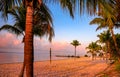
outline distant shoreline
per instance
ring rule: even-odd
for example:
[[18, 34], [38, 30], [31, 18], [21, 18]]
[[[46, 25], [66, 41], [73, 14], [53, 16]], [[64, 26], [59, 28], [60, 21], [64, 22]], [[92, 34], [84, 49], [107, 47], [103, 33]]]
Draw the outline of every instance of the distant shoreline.
[[80, 56], [68, 55], [56, 55], [56, 57], [63, 57], [74, 58], [72, 57], [76, 58], [80, 58]]

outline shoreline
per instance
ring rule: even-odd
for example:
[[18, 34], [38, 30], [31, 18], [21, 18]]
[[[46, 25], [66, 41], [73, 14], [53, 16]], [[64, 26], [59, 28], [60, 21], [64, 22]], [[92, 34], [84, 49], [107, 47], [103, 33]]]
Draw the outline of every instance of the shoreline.
[[[54, 59], [50, 61], [61, 61], [61, 60], [75, 59], [73, 57], [69, 57], [64, 59], [56, 59], [54, 60]], [[22, 64], [23, 62], [13, 62], [13, 63], [0, 63], [1, 66], [2, 64]], [[34, 61], [34, 64], [35, 62], [49, 62], [50, 60]], [[76, 58], [76, 59], [79, 59], [79, 58]], [[82, 58], [80, 57], [80, 58]]]
[[[82, 58], [75, 58], [77, 59], [73, 58], [66, 59], [56, 60], [52, 60], [52, 62], [51, 64], [49, 60], [45, 61], [35, 61], [34, 64], [34, 76], [37, 77], [64, 77], [62, 76], [67, 77], [89, 77], [87, 76], [91, 77], [95, 77], [93, 76], [95, 75], [103, 70], [107, 67], [107, 63], [106, 65], [105, 61], [101, 60], [97, 59], [99, 60], [92, 61], [91, 58], [87, 57], [88, 58], [84, 57], [80, 57]], [[11, 63], [9, 64], [0, 64], [0, 77], [15, 77], [19, 75], [22, 68], [22, 63]], [[24, 77], [26, 77], [25, 75]], [[95, 71], [97, 72], [94, 72]]]
[[[20, 64], [24, 62], [11, 62], [9, 63], [0, 63], [0, 65], [3, 64]], [[73, 59], [71, 58], [67, 58], [63, 59], [55, 59], [51, 60], [52, 61], [57, 61], [62, 60]], [[41, 61], [34, 61], [34, 63], [37, 62], [43, 62], [50, 61], [50, 60], [43, 60]]]
[[[58, 59], [52, 59], [52, 61], [55, 61], [58, 60], [59, 61], [60, 60], [74, 59], [74, 57], [58, 57]], [[23, 62], [10, 62], [10, 63], [0, 63], [0, 66], [1, 64], [16, 64], [16, 63], [23, 63]], [[34, 61], [34, 62], [45, 62], [45, 61], [50, 61], [50, 60], [40, 60], [40, 61]], [[78, 60], [79, 58], [83, 58], [83, 57], [79, 57]], [[62, 58], [62, 59], [59, 59]], [[77, 58], [76, 59], [77, 59]]]

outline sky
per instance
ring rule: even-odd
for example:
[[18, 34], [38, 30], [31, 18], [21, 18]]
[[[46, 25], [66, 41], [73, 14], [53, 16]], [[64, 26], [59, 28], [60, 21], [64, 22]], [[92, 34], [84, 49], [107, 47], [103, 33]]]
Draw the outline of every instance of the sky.
[[[54, 29], [55, 33], [55, 37], [53, 38], [52, 43], [49, 43], [47, 37], [43, 37], [41, 40], [39, 37], [35, 37], [34, 40], [34, 46], [35, 52], [43, 52], [49, 51], [50, 46], [51, 47], [53, 52], [59, 55], [60, 54], [73, 54], [74, 52], [74, 48], [70, 43], [74, 40], [78, 40], [81, 44], [81, 45], [77, 47], [77, 54], [80, 55], [84, 55], [86, 53], [86, 49], [85, 49], [88, 45], [90, 43], [93, 41], [96, 41], [98, 39], [97, 36], [98, 34], [104, 30], [105, 29], [97, 31], [96, 32], [97, 25], [89, 25], [89, 23], [93, 18], [94, 20], [94, 16], [90, 16], [86, 14], [85, 14], [81, 16], [76, 11], [74, 19], [72, 19], [67, 11], [61, 9], [59, 5], [50, 5], [49, 7], [51, 11], [53, 19]], [[25, 44], [21, 43], [23, 37], [21, 36], [17, 36], [6, 31], [1, 31], [0, 34], [0, 51], [3, 52], [23, 52], [24, 45]], [[0, 27], [5, 24], [13, 24], [14, 22], [12, 18], [10, 16], [8, 22], [4, 22], [4, 20], [0, 18], [1, 24], [0, 22]], [[120, 33], [120, 29], [118, 30], [115, 31]]]

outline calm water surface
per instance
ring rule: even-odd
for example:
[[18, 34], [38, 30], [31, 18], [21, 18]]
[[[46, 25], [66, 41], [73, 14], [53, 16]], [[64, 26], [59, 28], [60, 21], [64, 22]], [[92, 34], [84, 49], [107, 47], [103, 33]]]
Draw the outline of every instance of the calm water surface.
[[[12, 63], [19, 62], [23, 62], [24, 56], [23, 52], [0, 52], [0, 64], [5, 63]], [[37, 52], [39, 53], [35, 53], [34, 56], [34, 61], [42, 61], [49, 60], [50, 59], [49, 54], [50, 53], [43, 53]], [[52, 54], [52, 60], [65, 59], [65, 56], [64, 58], [62, 57], [55, 57], [56, 54]]]

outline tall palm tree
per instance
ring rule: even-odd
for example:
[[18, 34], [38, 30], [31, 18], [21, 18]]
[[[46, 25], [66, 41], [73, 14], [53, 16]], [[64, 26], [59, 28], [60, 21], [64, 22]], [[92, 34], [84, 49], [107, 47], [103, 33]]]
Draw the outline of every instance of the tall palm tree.
[[[52, 17], [50, 15], [49, 9], [45, 6], [47, 5], [42, 4], [41, 9], [41, 10], [36, 11], [34, 14], [34, 18], [33, 23], [34, 21], [33, 33], [35, 36], [39, 36], [40, 38], [45, 35], [48, 36], [49, 36], [49, 41], [51, 42], [53, 35], [54, 37], [54, 32], [52, 26], [53, 26], [52, 21]], [[6, 30], [13, 33], [17, 35], [23, 35], [23, 40], [24, 42], [25, 32], [24, 34], [25, 28], [25, 20], [26, 16], [25, 15], [26, 9], [21, 5], [20, 7], [16, 7], [12, 9], [8, 10], [8, 11], [7, 13], [11, 15], [15, 20], [15, 21], [14, 25], [11, 25], [7, 24], [3, 25], [0, 29], [0, 31], [2, 30]], [[25, 65], [23, 62], [23, 68], [22, 73], [24, 72], [24, 69]], [[19, 75], [23, 75], [23, 74], [21, 74]]]
[[[25, 24], [26, 22], [25, 27], [26, 27], [25, 30], [25, 41], [24, 39], [25, 44], [24, 49], [25, 59], [26, 69], [26, 73], [27, 77], [33, 77], [33, 63], [34, 57], [33, 59], [34, 55], [33, 57], [34, 53], [33, 48], [33, 19], [34, 11], [36, 10], [40, 10], [41, 5], [43, 1], [41, 0], [0, 0], [0, 11], [2, 12], [3, 16], [7, 16], [7, 10], [12, 8], [16, 5], [20, 6], [19, 5], [19, 3], [23, 2], [21, 3], [23, 3], [25, 8], [26, 8], [26, 20]], [[59, 1], [62, 7], [62, 8], [67, 9], [70, 13], [70, 14], [73, 18], [73, 14], [74, 10], [73, 10], [75, 6], [75, 1], [77, 0], [60, 0]], [[44, 0], [44, 2], [48, 2], [48, 3], [52, 1], [55, 2], [59, 0], [56, 0]]]
[[76, 47], [80, 45], [81, 45], [78, 40], [74, 40], [71, 42], [71, 46], [72, 44], [75, 48], [75, 58], [76, 56]]

